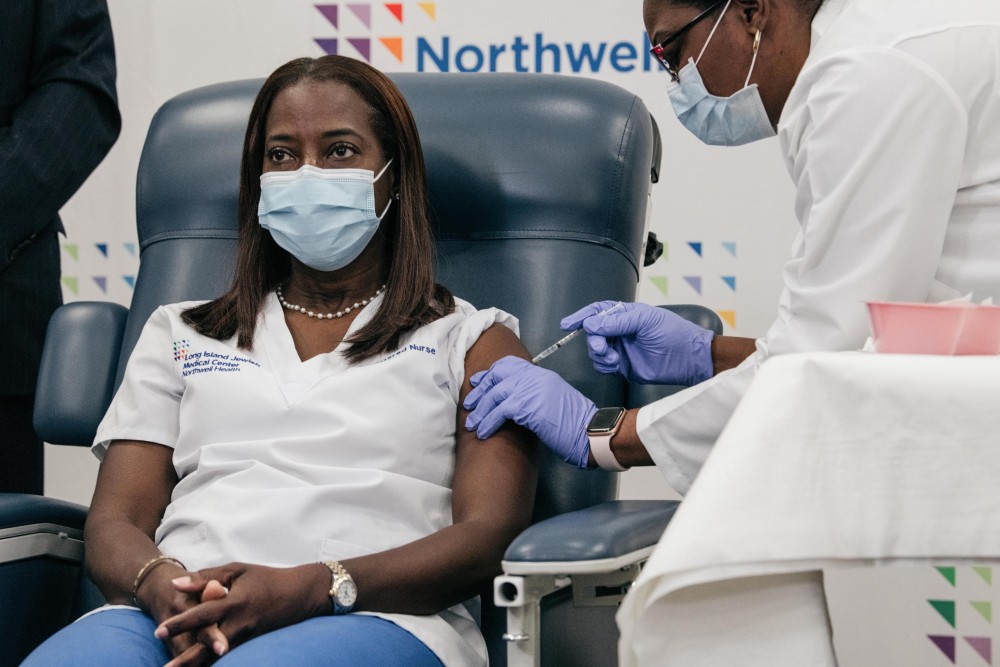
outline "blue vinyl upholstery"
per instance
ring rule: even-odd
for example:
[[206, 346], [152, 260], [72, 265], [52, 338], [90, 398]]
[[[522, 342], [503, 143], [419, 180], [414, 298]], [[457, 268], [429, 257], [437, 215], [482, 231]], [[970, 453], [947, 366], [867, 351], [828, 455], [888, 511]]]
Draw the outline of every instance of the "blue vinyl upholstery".
[[590, 561], [619, 558], [656, 543], [664, 532], [679, 503], [671, 502], [633, 500], [610, 502], [553, 517], [528, 528], [511, 544], [504, 557], [505, 561], [538, 562], [567, 562]]
[[[438, 281], [478, 307], [498, 306], [520, 318], [522, 341], [534, 353], [560, 337], [559, 318], [599, 299], [634, 300], [642, 259], [645, 216], [657, 138], [650, 115], [640, 99], [616, 86], [582, 78], [527, 74], [391, 74], [413, 109], [425, 152], [438, 253]], [[88, 445], [114, 384], [120, 382], [126, 361], [149, 314], [162, 303], [217, 297], [229, 284], [234, 264], [239, 160], [249, 110], [261, 79], [219, 84], [187, 92], [165, 103], [152, 121], [140, 161], [136, 196], [140, 265], [128, 318], [113, 310], [72, 313], [88, 323], [79, 329], [109, 341], [107, 352], [120, 357], [117, 365], [104, 358], [106, 377], [89, 386], [102, 406], [62, 412], [55, 396], [39, 407], [35, 419], [52, 442]], [[561, 462], [543, 448], [535, 515], [537, 520], [595, 505], [615, 498], [618, 476], [602, 471], [581, 471]], [[624, 405], [628, 397], [623, 379], [594, 373], [580, 339], [546, 360], [545, 366], [557, 371], [599, 405]], [[499, 640], [503, 620], [484, 604], [484, 628], [495, 664], [502, 664]], [[80, 383], [60, 386], [80, 390]]]
[[114, 384], [128, 310], [117, 304], [102, 302], [74, 302], [59, 308], [49, 321], [46, 338], [61, 343], [45, 345], [37, 387], [34, 426], [37, 433], [46, 442], [70, 445], [90, 445], [100, 421], [113, 396]]

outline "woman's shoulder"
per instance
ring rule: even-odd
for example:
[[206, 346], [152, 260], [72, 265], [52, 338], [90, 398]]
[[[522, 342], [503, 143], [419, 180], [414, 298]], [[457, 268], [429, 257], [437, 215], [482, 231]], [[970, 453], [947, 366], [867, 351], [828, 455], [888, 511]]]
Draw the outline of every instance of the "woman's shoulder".
[[507, 312], [495, 307], [490, 307], [481, 309], [462, 299], [455, 297], [455, 309], [452, 315], [457, 317], [460, 324], [477, 328], [482, 331], [494, 324], [500, 324], [512, 330], [516, 335], [520, 329], [517, 318]]
[[454, 301], [454, 308], [451, 313], [411, 331], [405, 338], [411, 342], [417, 340], [430, 341], [463, 357], [465, 353], [484, 332], [495, 325], [500, 325], [512, 331], [515, 336], [519, 333], [518, 320], [512, 315], [495, 307], [479, 308], [467, 301], [456, 297]]
[[455, 308], [454, 312], [466, 317], [474, 314], [478, 312], [477, 308], [469, 302], [454, 296]]

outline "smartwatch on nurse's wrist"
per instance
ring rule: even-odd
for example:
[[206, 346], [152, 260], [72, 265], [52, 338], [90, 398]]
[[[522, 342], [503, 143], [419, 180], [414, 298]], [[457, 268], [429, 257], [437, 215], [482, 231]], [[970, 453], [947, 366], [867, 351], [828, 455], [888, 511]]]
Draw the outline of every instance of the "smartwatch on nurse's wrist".
[[612, 438], [619, 430], [623, 421], [626, 409], [621, 407], [598, 408], [587, 427], [587, 435], [590, 442], [590, 448], [594, 458], [600, 468], [611, 471], [620, 472], [627, 470], [628, 468], [620, 464], [614, 456], [610, 444]]

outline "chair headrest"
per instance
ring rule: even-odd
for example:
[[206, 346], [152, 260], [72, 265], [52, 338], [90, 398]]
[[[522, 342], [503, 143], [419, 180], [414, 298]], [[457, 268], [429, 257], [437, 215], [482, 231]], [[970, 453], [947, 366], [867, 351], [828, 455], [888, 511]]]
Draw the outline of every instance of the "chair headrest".
[[[404, 73], [391, 75], [406, 97], [416, 118], [425, 154], [436, 232], [438, 239], [542, 238], [574, 240], [608, 246], [625, 256], [639, 273], [643, 229], [617, 223], [640, 215], [648, 189], [653, 140], [649, 115], [640, 99], [614, 85], [587, 79], [544, 74], [459, 74]], [[154, 117], [141, 160], [137, 188], [139, 240], [143, 248], [164, 239], [190, 237], [235, 238], [240, 153], [250, 108], [262, 79], [217, 84], [187, 92], [167, 102]], [[646, 165], [643, 169], [627, 168], [637, 162]], [[630, 155], [628, 151], [645, 151], [643, 156]]]

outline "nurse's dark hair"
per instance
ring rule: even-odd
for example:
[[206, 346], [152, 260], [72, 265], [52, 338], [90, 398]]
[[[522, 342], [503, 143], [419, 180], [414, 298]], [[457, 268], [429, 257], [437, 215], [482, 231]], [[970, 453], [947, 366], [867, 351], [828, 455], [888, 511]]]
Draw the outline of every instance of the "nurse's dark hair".
[[302, 81], [330, 81], [348, 85], [369, 105], [371, 124], [387, 161], [391, 158], [398, 198], [380, 224], [379, 231], [387, 240], [389, 269], [381, 306], [369, 322], [347, 340], [351, 345], [343, 355], [352, 364], [397, 348], [401, 334], [453, 312], [456, 303], [448, 290], [433, 280], [433, 244], [429, 220], [425, 165], [419, 136], [413, 116], [401, 92], [383, 73], [360, 61], [341, 56], [296, 59], [278, 68], [263, 84], [252, 107], [243, 146], [238, 207], [238, 245], [234, 280], [228, 292], [215, 300], [185, 311], [182, 318], [203, 335], [218, 339], [236, 337], [239, 348], [251, 349], [258, 316], [269, 293], [290, 277], [290, 257], [260, 225], [257, 217], [267, 118], [278, 93]]

